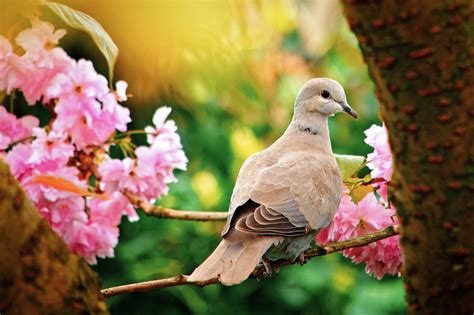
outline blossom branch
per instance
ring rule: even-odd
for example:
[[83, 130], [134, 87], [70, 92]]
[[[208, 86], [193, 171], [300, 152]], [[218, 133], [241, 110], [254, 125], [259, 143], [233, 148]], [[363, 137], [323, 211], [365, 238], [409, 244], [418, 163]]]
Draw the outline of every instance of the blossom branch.
[[181, 220], [198, 221], [225, 221], [227, 217], [227, 212], [217, 212], [195, 211], [190, 211], [170, 209], [162, 207], [157, 205], [153, 205], [142, 199], [141, 199], [129, 192], [124, 192], [125, 195], [135, 207], [142, 209], [147, 216], [154, 216], [160, 218], [169, 218]]
[[[130, 284], [103, 289], [101, 293], [107, 298], [126, 293], [142, 292], [169, 287], [185, 285], [193, 285], [202, 287], [207, 285], [220, 283], [218, 278], [213, 278], [203, 282], [190, 282], [187, 275], [178, 275], [174, 277]], [[399, 234], [399, 229], [397, 225], [389, 226], [384, 229], [362, 236], [339, 242], [331, 243], [305, 251], [305, 260], [309, 260], [314, 257], [327, 255], [347, 249], [357, 247], [361, 247], [380, 240]], [[271, 262], [272, 269], [278, 271], [282, 267], [298, 263], [294, 260], [279, 259]], [[257, 278], [262, 278], [265, 274], [265, 268], [262, 266], [257, 266], [251, 275]]]
[[[305, 261], [307, 261], [314, 257], [327, 255], [344, 250], [357, 247], [362, 247], [374, 242], [399, 234], [399, 229], [398, 225], [393, 225], [369, 234], [363, 236], [357, 237], [342, 241], [330, 243], [310, 249], [305, 252]], [[271, 262], [272, 270], [278, 271], [282, 267], [298, 263], [294, 260], [281, 259]], [[263, 276], [265, 271], [264, 266], [257, 266], [252, 275], [258, 278]]]

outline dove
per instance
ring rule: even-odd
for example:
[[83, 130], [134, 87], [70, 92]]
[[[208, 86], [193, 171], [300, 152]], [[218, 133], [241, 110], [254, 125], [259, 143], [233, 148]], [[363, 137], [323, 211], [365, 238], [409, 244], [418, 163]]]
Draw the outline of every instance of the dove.
[[317, 232], [330, 224], [338, 208], [341, 196], [342, 179], [331, 146], [328, 125], [328, 117], [340, 112], [345, 112], [357, 119], [357, 114], [349, 105], [343, 88], [337, 81], [327, 78], [314, 78], [305, 83], [297, 94], [292, 120], [283, 135], [268, 148], [252, 155], [245, 161], [240, 170], [232, 194], [226, 223], [221, 234], [222, 240], [214, 251], [188, 278], [188, 282], [202, 282], [215, 278], [225, 285], [236, 285], [247, 279], [258, 264], [263, 263], [268, 273], [271, 273], [270, 259], [284, 258], [297, 260], [304, 264], [304, 251], [308, 249]]

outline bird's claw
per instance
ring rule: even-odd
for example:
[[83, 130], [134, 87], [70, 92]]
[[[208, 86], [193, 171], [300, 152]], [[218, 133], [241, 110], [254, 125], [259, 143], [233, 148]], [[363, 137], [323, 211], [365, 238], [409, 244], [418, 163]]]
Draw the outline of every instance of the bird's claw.
[[268, 257], [264, 256], [262, 258], [262, 262], [265, 269], [265, 272], [262, 274], [266, 277], [270, 277], [272, 274], [272, 267], [271, 262]]
[[307, 263], [308, 259], [306, 257], [304, 252], [301, 252], [298, 256], [296, 260], [296, 262], [302, 266], [303, 265]]
[[[269, 258], [265, 256], [263, 256], [261, 262], [263, 266], [263, 271], [262, 268], [258, 268], [256, 272], [253, 273], [253, 276], [257, 279], [255, 280], [259, 281], [264, 278], [269, 277], [272, 275], [272, 266], [271, 262]], [[275, 269], [276, 273], [277, 272], [280, 271]]]

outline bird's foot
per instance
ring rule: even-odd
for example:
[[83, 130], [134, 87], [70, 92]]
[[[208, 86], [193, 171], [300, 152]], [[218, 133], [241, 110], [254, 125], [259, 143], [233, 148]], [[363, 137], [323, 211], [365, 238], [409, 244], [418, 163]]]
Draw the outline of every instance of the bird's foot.
[[265, 269], [265, 273], [264, 271], [263, 275], [266, 276], [270, 277], [272, 274], [272, 267], [270, 259], [266, 256], [264, 255], [262, 258], [262, 262]]
[[264, 255], [261, 260], [263, 267], [263, 271], [262, 268], [257, 268], [256, 271], [253, 272], [253, 276], [255, 277], [257, 281], [259, 281], [264, 278], [268, 277], [272, 275], [272, 267], [270, 259]]
[[308, 259], [306, 257], [304, 252], [301, 252], [298, 256], [296, 260], [297, 263], [301, 265], [303, 265], [307, 263]]

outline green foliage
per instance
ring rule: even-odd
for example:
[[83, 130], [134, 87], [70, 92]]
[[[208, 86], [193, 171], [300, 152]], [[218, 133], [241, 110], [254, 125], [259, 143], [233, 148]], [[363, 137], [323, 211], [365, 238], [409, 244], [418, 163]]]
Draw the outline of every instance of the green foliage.
[[118, 48], [108, 34], [98, 22], [90, 16], [82, 12], [75, 10], [68, 6], [54, 2], [46, 1], [42, 4], [55, 13], [62, 21], [66, 23], [69, 27], [84, 31], [89, 34], [105, 58], [107, 62], [109, 70], [109, 81], [112, 82], [114, 67], [118, 54]]
[[353, 176], [357, 171], [363, 167], [365, 161], [365, 157], [362, 156], [346, 155], [335, 154], [336, 159], [338, 166], [340, 170], [343, 181], [345, 181], [349, 178]]

